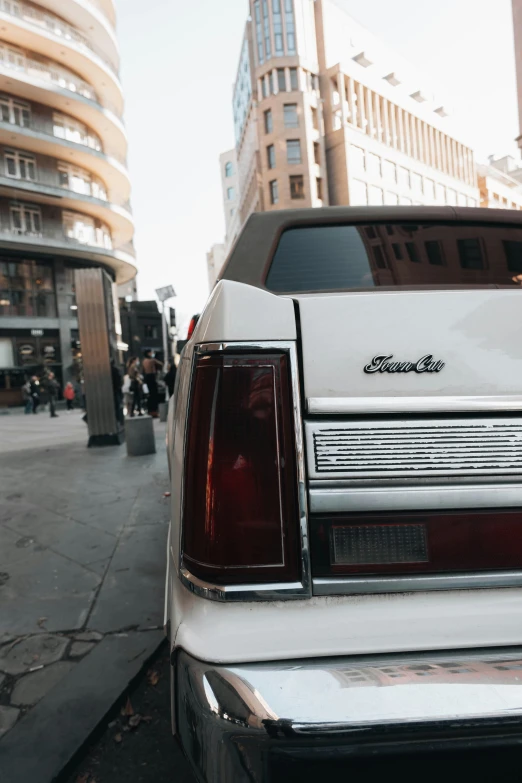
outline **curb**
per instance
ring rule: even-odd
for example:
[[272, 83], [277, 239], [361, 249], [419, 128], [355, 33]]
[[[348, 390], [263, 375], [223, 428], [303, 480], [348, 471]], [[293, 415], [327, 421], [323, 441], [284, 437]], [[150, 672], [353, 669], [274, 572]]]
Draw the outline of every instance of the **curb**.
[[137, 631], [107, 636], [79, 663], [75, 669], [52, 690], [0, 741], [0, 766], [2, 783], [27, 783], [32, 780], [41, 783], [52, 783], [87, 742], [97, 727], [163, 642], [165, 636], [161, 630], [148, 631]]

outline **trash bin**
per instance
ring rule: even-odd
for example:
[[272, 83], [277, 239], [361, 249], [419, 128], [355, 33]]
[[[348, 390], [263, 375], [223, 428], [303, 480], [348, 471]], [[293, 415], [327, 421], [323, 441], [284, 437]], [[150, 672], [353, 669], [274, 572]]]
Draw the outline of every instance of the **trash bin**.
[[140, 416], [125, 419], [125, 436], [128, 456], [138, 456], [156, 453], [156, 447], [153, 420], [150, 416]]

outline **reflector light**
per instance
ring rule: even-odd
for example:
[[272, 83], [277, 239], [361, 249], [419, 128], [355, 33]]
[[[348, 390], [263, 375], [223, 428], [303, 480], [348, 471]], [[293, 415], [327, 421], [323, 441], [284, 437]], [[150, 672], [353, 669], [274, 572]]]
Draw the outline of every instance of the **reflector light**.
[[232, 355], [217, 353], [198, 357], [195, 368], [187, 444], [185, 486], [183, 560], [189, 571], [203, 580], [219, 583], [248, 583], [264, 581], [294, 581], [299, 577], [298, 526], [292, 408], [287, 354]]
[[331, 530], [332, 562], [337, 565], [343, 564], [350, 565], [427, 562], [428, 558], [426, 527], [420, 524], [414, 525], [402, 524], [380, 525], [333, 526]]

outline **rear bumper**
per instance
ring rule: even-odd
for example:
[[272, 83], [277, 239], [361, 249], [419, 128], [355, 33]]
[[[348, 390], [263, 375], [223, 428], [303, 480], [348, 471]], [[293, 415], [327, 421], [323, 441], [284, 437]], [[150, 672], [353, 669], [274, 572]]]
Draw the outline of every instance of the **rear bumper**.
[[183, 747], [201, 783], [280, 781], [279, 771], [289, 763], [323, 765], [326, 772], [329, 764], [358, 755], [404, 753], [414, 751], [522, 743], [522, 649], [505, 650], [321, 659], [226, 666], [204, 663], [179, 650], [175, 657], [175, 702], [178, 733]]

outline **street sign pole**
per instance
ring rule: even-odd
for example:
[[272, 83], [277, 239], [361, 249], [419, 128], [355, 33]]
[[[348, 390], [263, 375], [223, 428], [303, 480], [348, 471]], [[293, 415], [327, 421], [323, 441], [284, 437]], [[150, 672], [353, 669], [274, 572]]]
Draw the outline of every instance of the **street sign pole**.
[[[166, 372], [166, 367], [168, 355], [167, 326], [165, 312], [165, 302], [170, 299], [174, 298], [176, 295], [174, 288], [170, 285], [162, 288], [156, 289], [156, 294], [161, 304], [162, 331], [164, 362], [164, 369]], [[166, 388], [165, 392], [166, 396], [166, 400], [168, 400], [168, 389]]]

